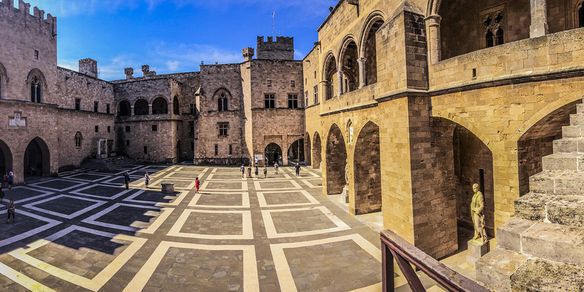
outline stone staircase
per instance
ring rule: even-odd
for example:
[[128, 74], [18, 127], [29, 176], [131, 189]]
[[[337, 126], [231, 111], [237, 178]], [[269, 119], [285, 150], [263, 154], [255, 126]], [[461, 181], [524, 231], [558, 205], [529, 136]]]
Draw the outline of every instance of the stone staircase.
[[584, 291], [584, 104], [579, 104], [577, 114], [570, 116], [570, 126], [563, 127], [563, 139], [554, 141], [552, 154], [543, 158], [543, 172], [530, 177], [530, 193], [522, 197], [515, 202], [516, 215], [497, 231], [497, 247], [477, 262], [477, 279], [491, 289], [497, 291]]

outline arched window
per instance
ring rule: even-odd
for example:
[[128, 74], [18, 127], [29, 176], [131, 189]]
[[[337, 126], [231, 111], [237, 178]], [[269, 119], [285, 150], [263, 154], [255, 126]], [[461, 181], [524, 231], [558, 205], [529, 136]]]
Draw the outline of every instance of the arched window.
[[5, 92], [4, 92], [7, 87], [6, 86], [8, 81], [8, 77], [5, 69], [3, 65], [0, 62], [0, 99], [4, 97], [5, 96]]
[[357, 61], [358, 57], [358, 49], [356, 44], [352, 39], [345, 44], [341, 54], [341, 62], [343, 74], [343, 93], [348, 92], [355, 90], [359, 87], [359, 66]]
[[41, 103], [42, 93], [42, 84], [38, 77], [34, 77], [31, 82], [30, 95], [31, 93], [31, 102], [37, 103]]
[[376, 16], [371, 19], [369, 24], [367, 25], [367, 29], [364, 33], [365, 40], [364, 38], [361, 45], [363, 51], [363, 55], [365, 59], [365, 85], [375, 84], [377, 81], [377, 42], [376, 35], [378, 31], [384, 23], [382, 16]]
[[76, 148], [80, 148], [82, 147], [82, 143], [83, 137], [81, 133], [82, 132], [77, 132], [75, 135], [75, 144]]
[[218, 110], [219, 112], [228, 111], [228, 99], [225, 93], [223, 92], [222, 92], [217, 100], [218, 102]]
[[500, 45], [504, 44], [504, 30], [501, 28], [499, 28], [496, 32], [496, 45]]
[[325, 95], [325, 99], [327, 100], [332, 98], [336, 94], [334, 93], [335, 87], [335, 75], [337, 72], [337, 68], [336, 61], [335, 57], [331, 54], [328, 58], [325, 64], [325, 68], [324, 70], [325, 74], [324, 78], [326, 89]]
[[118, 116], [130, 116], [131, 112], [131, 107], [130, 103], [126, 100], [123, 100], [119, 103], [118, 108]]
[[137, 115], [148, 115], [149, 113], [149, 106], [147, 101], [143, 99], [140, 99], [136, 101], [134, 105], [134, 114]]
[[168, 105], [166, 99], [162, 97], [159, 97], [155, 99], [152, 104], [152, 113], [153, 115], [164, 114], [168, 114]]
[[180, 113], [180, 108], [179, 101], [177, 96], [176, 95], [173, 99], [173, 112], [175, 115], [179, 115]]
[[485, 36], [486, 46], [488, 48], [493, 47], [495, 43], [494, 42], [494, 37], [493, 33], [489, 30], [486, 34]]

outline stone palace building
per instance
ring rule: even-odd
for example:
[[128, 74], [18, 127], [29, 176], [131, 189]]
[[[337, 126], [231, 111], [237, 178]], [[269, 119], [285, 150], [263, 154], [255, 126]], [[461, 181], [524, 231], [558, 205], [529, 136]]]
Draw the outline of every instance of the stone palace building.
[[[0, 173], [13, 168], [18, 183], [28, 176], [53, 175], [61, 168], [78, 166], [85, 158], [124, 154], [143, 162], [170, 162], [193, 161], [197, 164], [227, 164], [302, 161], [323, 171], [324, 181], [323, 195], [340, 194], [347, 185], [349, 211], [355, 215], [382, 211], [384, 227], [393, 230], [436, 259], [456, 253], [468, 238], [461, 236], [461, 229], [470, 226], [471, 184], [479, 183], [484, 194], [487, 232], [498, 243], [477, 265], [477, 278], [492, 289], [538, 290], [544, 287], [577, 287], [584, 284], [584, 228], [584, 170], [582, 166], [584, 75], [584, 13], [582, 0], [449, 0], [340, 0], [318, 30], [318, 41], [303, 61], [294, 61], [293, 38], [258, 38], [256, 49], [244, 48], [242, 64], [202, 65], [199, 72], [158, 75], [146, 65], [142, 67], [142, 76], [135, 77], [133, 68], [126, 68], [126, 80], [106, 81], [99, 79], [97, 62], [89, 58], [79, 61], [79, 72], [57, 67], [57, 20], [20, 0], [17, 8], [12, 7], [12, 0], [0, 0], [0, 114], [5, 120], [0, 125]], [[542, 271], [555, 277], [549, 281], [534, 271]]]

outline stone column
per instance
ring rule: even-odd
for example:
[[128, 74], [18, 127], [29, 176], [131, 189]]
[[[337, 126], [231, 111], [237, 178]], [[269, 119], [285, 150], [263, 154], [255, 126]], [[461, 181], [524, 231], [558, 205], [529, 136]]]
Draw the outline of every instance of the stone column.
[[365, 79], [365, 67], [367, 59], [363, 57], [362, 57], [357, 60], [358, 61], [359, 69], [359, 88], [362, 88], [366, 86]]
[[130, 110], [130, 115], [128, 116], [134, 116], [134, 107], [132, 104]]
[[530, 38], [535, 38], [543, 36], [548, 33], [547, 14], [547, 7], [546, 0], [530, 0], [531, 19], [530, 32]]
[[338, 90], [338, 96], [340, 97], [343, 93], [343, 79], [344, 79], [343, 75], [343, 71], [339, 70], [338, 73], [338, 85], [339, 83]]
[[440, 28], [441, 16], [437, 15], [430, 15], [425, 20], [427, 28], [427, 34], [430, 62], [430, 64], [434, 64], [440, 61], [441, 55], [441, 49]]

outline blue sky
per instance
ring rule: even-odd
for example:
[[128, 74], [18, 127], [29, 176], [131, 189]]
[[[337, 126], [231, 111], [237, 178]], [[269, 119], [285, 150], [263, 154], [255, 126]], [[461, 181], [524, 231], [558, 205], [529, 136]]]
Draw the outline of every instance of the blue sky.
[[149, 64], [152, 70], [162, 73], [197, 71], [202, 60], [207, 64], [242, 62], [241, 49], [245, 47], [255, 47], [257, 35], [273, 35], [272, 22], [272, 13], [276, 11], [276, 26], [275, 35], [295, 36], [296, 58], [301, 59], [312, 47], [317, 38], [316, 30], [328, 14], [328, 7], [336, 5], [337, 0], [29, 0], [30, 3], [58, 17], [58, 59], [61, 66], [77, 70], [77, 60], [88, 57], [96, 59], [100, 70], [100, 77], [107, 80], [123, 78], [123, 67], [134, 67], [138, 73], [142, 64]]

